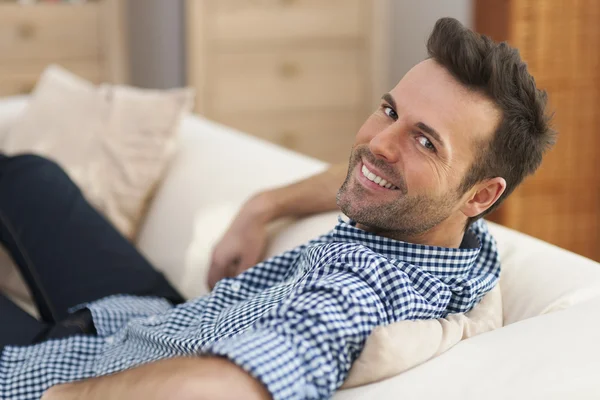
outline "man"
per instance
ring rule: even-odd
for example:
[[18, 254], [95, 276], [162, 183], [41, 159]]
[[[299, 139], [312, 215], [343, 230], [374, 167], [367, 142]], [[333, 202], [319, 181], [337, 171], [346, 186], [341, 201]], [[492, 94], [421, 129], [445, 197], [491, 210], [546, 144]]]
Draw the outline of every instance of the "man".
[[[495, 245], [480, 217], [496, 207], [527, 175], [534, 172], [554, 138], [544, 111], [546, 102], [515, 50], [472, 33], [453, 19], [443, 19], [437, 22], [428, 44], [430, 58], [415, 66], [390, 93], [384, 95], [380, 106], [358, 131], [345, 181], [337, 194], [337, 204], [352, 221], [340, 221], [332, 232], [248, 269], [259, 257], [264, 245], [263, 224], [279, 215], [305, 214], [331, 208], [339, 174], [335, 169], [297, 185], [259, 195], [246, 205], [216, 250], [210, 280], [215, 285], [211, 295], [186, 302], [92, 209], [58, 167], [44, 160], [29, 156], [2, 159], [0, 167], [0, 236], [26, 278], [43, 317], [42, 323], [26, 317], [5, 299], [1, 298], [4, 349], [0, 360], [0, 398], [35, 399], [44, 393], [45, 399], [164, 399], [308, 399], [327, 398], [341, 385], [374, 327], [408, 319], [440, 318], [450, 313], [467, 311], [498, 282], [499, 264]], [[257, 233], [250, 250], [238, 245], [253, 232]]]

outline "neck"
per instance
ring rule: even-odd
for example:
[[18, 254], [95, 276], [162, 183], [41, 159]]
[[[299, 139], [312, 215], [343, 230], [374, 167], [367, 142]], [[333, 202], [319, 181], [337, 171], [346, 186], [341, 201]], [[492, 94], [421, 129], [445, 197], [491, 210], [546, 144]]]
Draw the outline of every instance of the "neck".
[[425, 232], [414, 235], [409, 235], [396, 231], [383, 231], [357, 223], [358, 228], [381, 236], [409, 243], [450, 248], [459, 248], [465, 232], [465, 222], [460, 220], [455, 221], [448, 219]]

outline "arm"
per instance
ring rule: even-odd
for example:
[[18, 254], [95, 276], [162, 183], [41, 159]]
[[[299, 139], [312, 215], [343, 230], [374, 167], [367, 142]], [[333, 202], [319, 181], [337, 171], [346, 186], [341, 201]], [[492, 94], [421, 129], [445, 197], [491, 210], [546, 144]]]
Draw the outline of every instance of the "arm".
[[256, 198], [262, 205], [263, 210], [262, 218], [268, 221], [273, 221], [282, 217], [299, 217], [337, 209], [336, 198], [337, 193], [346, 176], [347, 170], [347, 164], [336, 164], [331, 166], [323, 172], [291, 185], [260, 193]]
[[239, 399], [260, 400], [272, 399], [265, 387], [247, 373], [226, 359], [215, 357], [196, 357], [168, 359], [145, 365], [115, 374], [68, 384], [54, 386], [45, 393], [41, 400], [67, 400], [84, 399], [88, 400], [121, 399], [136, 399], [159, 400], [165, 399], [196, 400], [208, 399], [213, 400], [235, 400]]
[[[251, 329], [232, 338], [222, 340], [206, 349], [212, 354], [226, 357], [263, 382], [275, 400], [328, 399], [342, 384], [372, 330], [387, 321], [385, 304], [370, 285], [359, 277], [343, 273], [336, 273], [311, 285], [301, 287]], [[409, 317], [411, 305], [405, 302], [403, 313]]]
[[347, 170], [347, 164], [336, 164], [323, 172], [291, 185], [259, 193], [248, 200], [244, 205], [223, 237], [214, 249], [208, 279], [209, 287], [213, 288], [217, 281], [225, 277], [234, 276], [257, 264], [262, 258], [267, 242], [267, 226], [272, 222], [283, 217], [299, 217], [337, 209], [336, 200], [337, 192], [344, 180]]
[[371, 268], [336, 263], [330, 267], [340, 269], [326, 277], [320, 277], [320, 271], [315, 271], [313, 277], [307, 277], [305, 285], [301, 285], [274, 309], [262, 317], [252, 328], [232, 337], [223, 339], [208, 346], [205, 350], [212, 357], [176, 358], [157, 362], [112, 375], [54, 387], [47, 392], [42, 400], [103, 399], [139, 399], [158, 400], [175, 398], [185, 400], [221, 399], [292, 400], [329, 398], [344, 382], [352, 364], [360, 353], [367, 338], [375, 327], [399, 320], [413, 319], [417, 316], [423, 317], [425, 308], [438, 311], [430, 316], [435, 319], [441, 314], [436, 305], [428, 305], [433, 299], [424, 297], [413, 288], [407, 275], [398, 269], [390, 278], [388, 273], [383, 274], [396, 284], [392, 288], [376, 274], [381, 265], [375, 265]]

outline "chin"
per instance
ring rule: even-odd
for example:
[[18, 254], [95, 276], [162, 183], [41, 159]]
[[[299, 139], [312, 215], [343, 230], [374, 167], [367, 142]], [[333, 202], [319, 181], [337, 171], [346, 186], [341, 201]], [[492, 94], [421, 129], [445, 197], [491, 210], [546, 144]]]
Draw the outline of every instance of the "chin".
[[369, 209], [372, 209], [372, 205], [370, 206], [367, 204], [360, 204], [360, 202], [354, 201], [347, 194], [344, 196], [338, 196], [337, 204], [341, 211], [345, 215], [352, 220], [360, 224], [364, 224], [370, 222], [365, 220], [365, 216], [369, 213]]

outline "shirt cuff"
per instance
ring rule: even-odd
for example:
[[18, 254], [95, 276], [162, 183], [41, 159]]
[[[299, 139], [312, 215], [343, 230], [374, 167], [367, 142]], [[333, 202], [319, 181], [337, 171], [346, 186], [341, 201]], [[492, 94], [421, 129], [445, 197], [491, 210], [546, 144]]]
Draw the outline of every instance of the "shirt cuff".
[[225, 357], [263, 383], [275, 400], [292, 399], [315, 399], [319, 398], [316, 386], [310, 382], [311, 378], [307, 374], [306, 368], [291, 341], [285, 337], [267, 329], [248, 331], [233, 337], [216, 342], [205, 349], [205, 353]]

